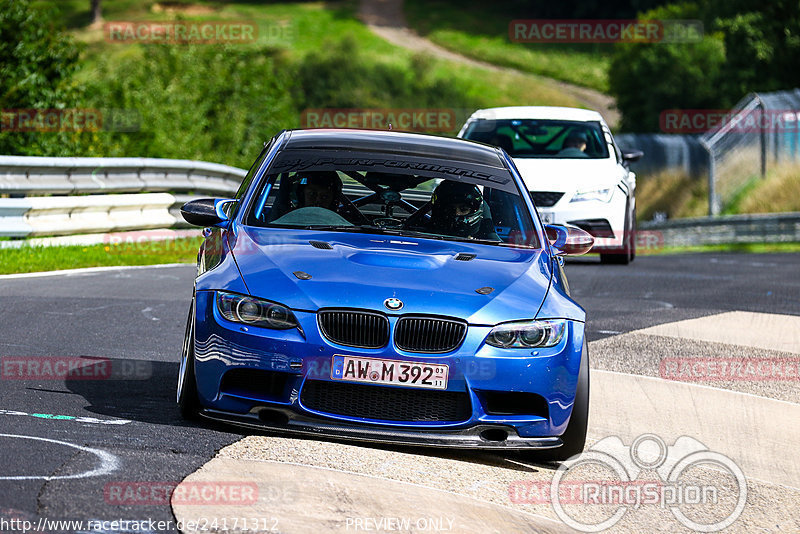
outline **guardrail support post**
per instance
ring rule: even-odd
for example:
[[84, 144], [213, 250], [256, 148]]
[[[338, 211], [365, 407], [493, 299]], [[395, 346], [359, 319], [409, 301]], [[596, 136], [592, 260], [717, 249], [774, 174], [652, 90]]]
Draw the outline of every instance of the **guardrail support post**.
[[760, 135], [760, 170], [762, 179], [766, 177], [767, 163], [767, 153], [766, 122], [764, 119], [765, 107], [761, 99], [756, 94], [755, 97], [758, 108], [760, 111], [759, 117], [760, 129], [759, 127]]
[[708, 215], [712, 217], [719, 215], [720, 209], [719, 200], [716, 193], [716, 164], [713, 147], [705, 140], [701, 138], [700, 141], [701, 145], [705, 148], [708, 154]]

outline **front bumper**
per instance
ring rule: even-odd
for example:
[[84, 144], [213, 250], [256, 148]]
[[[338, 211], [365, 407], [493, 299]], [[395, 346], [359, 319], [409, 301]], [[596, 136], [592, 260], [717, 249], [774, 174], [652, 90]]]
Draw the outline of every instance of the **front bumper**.
[[[558, 345], [545, 349], [499, 349], [483, 344], [491, 326], [470, 326], [463, 344], [452, 353], [440, 354], [407, 353], [394, 347], [393, 339], [382, 349], [363, 349], [335, 345], [320, 335], [315, 313], [294, 312], [303, 330], [273, 330], [230, 323], [218, 315], [212, 291], [197, 291], [196, 298], [195, 372], [203, 417], [249, 427], [395, 444], [442, 446], [458, 448], [543, 449], [558, 447], [572, 411], [583, 346], [583, 322], [570, 321], [563, 339]], [[310, 381], [343, 384], [330, 376], [330, 361], [337, 354], [393, 360], [446, 364], [450, 370], [446, 391], [468, 398], [468, 413], [459, 420], [389, 420], [337, 413], [308, 406], [303, 400], [304, 387]], [[524, 405], [515, 413], [499, 413], [491, 408], [489, 400], [510, 392], [542, 400], [529, 413]], [[259, 383], [248, 389], [226, 387], [225, 376], [232, 371], [249, 376], [264, 373], [282, 377], [272, 388], [259, 389]], [[388, 388], [415, 396], [417, 391], [431, 391], [396, 386], [366, 385], [384, 391]], [[390, 317], [391, 333], [397, 317]]]

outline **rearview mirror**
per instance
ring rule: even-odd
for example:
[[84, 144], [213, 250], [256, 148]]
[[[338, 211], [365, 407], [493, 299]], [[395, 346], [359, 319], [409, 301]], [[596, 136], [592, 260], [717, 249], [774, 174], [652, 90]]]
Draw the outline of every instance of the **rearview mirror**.
[[594, 243], [594, 239], [592, 235], [581, 229], [573, 226], [551, 225], [546, 225], [545, 229], [547, 237], [551, 245], [555, 250], [556, 255], [562, 255], [575, 256], [582, 255], [590, 251]]
[[207, 198], [189, 201], [181, 207], [181, 214], [188, 223], [196, 226], [207, 227], [215, 227], [213, 226], [225, 227], [229, 221], [229, 217], [224, 208], [225, 204], [237, 201], [233, 199], [218, 199]]
[[628, 150], [622, 152], [622, 157], [623, 161], [629, 163], [638, 161], [644, 155], [643, 151], [639, 150]]

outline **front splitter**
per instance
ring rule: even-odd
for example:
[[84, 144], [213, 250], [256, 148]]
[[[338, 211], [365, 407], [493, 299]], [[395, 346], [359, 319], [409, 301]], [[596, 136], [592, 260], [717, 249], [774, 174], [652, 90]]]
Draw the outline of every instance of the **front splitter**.
[[[307, 419], [294, 419], [287, 413], [288, 420], [279, 422], [261, 419], [257, 413], [241, 414], [231, 414], [227, 412], [206, 409], [199, 412], [202, 417], [212, 420], [260, 430], [325, 437], [333, 437], [366, 442], [416, 446], [441, 447], [463, 449], [526, 450], [543, 450], [556, 448], [562, 446], [562, 440], [558, 437], [544, 437], [524, 438], [519, 436], [513, 427], [502, 425], [477, 425], [464, 429], [443, 431], [431, 430], [407, 430], [395, 427], [378, 428], [349, 424], [339, 424]], [[503, 439], [487, 439], [487, 435], [499, 437]]]

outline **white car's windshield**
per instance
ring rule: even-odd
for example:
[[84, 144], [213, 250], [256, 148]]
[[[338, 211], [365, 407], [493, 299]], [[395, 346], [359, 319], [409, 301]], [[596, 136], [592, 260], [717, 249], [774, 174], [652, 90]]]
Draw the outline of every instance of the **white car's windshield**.
[[517, 158], [603, 159], [608, 158], [609, 154], [600, 124], [595, 122], [556, 120], [520, 119], [492, 120], [480, 119], [470, 122], [464, 135], [465, 139], [482, 142], [503, 148], [510, 156]]

